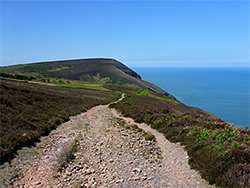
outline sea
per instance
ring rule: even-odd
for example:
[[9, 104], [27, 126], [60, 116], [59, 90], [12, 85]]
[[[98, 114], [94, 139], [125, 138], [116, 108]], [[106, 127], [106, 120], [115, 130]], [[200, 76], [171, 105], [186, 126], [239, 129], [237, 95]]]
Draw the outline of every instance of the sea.
[[241, 126], [250, 128], [250, 78], [249, 76], [250, 68], [175, 68], [163, 67], [152, 68], [132, 67], [136, 72], [141, 75], [143, 79], [153, 83], [176, 97], [180, 101], [189, 106], [197, 107], [209, 112], [222, 119], [237, 126]]

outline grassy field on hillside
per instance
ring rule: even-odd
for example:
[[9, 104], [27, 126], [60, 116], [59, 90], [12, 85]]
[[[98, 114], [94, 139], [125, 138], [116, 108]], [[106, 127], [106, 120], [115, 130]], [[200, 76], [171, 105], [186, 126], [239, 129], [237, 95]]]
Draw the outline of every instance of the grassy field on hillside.
[[113, 59], [80, 59], [78, 60], [74, 60], [56, 61], [36, 63], [27, 64], [21, 65], [17, 65], [4, 67], [0, 67], [0, 72], [15, 74], [23, 74], [43, 78], [53, 78], [62, 79], [79, 80], [91, 82], [93, 81], [98, 82], [107, 83], [105, 84], [119, 82], [123, 83], [130, 82], [130, 83], [137, 82], [135, 79], [134, 81], [132, 76], [140, 77], [137, 74], [120, 62]]
[[[74, 80], [83, 81], [92, 83], [105, 84], [112, 84], [126, 86], [131, 85], [145, 89], [154, 90], [165, 95], [171, 96], [168, 93], [155, 85], [149, 82], [142, 80], [140, 75], [135, 72], [128, 67], [124, 64], [114, 59], [98, 58], [93, 58], [91, 59], [81, 59], [58, 61], [44, 62], [19, 65], [8, 66], [4, 67], [0, 67], [0, 74], [7, 74], [16, 76], [17, 75], [26, 75], [28, 78], [33, 77], [37, 78], [42, 79]], [[63, 84], [66, 85], [68, 88], [68, 84]]]
[[2, 163], [10, 159], [17, 150], [24, 146], [30, 145], [31, 144], [38, 140], [41, 135], [46, 135], [53, 129], [54, 129], [63, 122], [69, 120], [70, 116], [81, 113], [94, 106], [107, 103], [121, 97], [113, 92], [90, 89], [83, 89], [67, 88], [52, 86], [13, 81], [0, 80], [0, 98], [1, 102], [0, 113], [0, 118], [1, 122], [0, 129], [0, 153], [1, 163]]

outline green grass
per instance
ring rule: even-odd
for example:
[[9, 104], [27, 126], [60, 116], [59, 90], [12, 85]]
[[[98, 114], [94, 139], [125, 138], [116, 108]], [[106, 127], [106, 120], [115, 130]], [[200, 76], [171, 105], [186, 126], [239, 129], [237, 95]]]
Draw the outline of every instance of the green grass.
[[57, 67], [53, 69], [49, 70], [46, 70], [50, 72], [55, 72], [59, 71], [70, 68], [71, 67], [63, 66], [61, 67]]
[[[160, 93], [166, 93], [158, 87], [150, 83], [143, 81], [140, 76], [135, 72], [120, 62], [114, 59], [97, 58], [95, 59], [84, 59], [74, 60], [56, 61], [36, 63], [21, 65], [5, 67], [0, 67], [0, 72], [8, 73], [13, 74], [22, 74], [32, 76], [30, 75], [40, 78], [49, 78], [69, 80], [75, 80], [89, 82], [93, 82], [103, 84], [115, 84], [123, 86], [131, 85], [145, 89], [152, 88], [156, 91]], [[147, 91], [142, 91], [142, 95], [147, 95]], [[77, 88], [83, 88], [80, 86], [76, 85]], [[67, 85], [63, 85], [66, 87], [72, 87]], [[99, 87], [94, 89], [100, 89]]]
[[163, 97], [155, 97], [157, 98], [164, 101], [169, 102], [173, 104], [176, 104], [180, 102], [173, 100], [169, 98]]
[[156, 139], [155, 136], [149, 133], [145, 133], [144, 138], [145, 136], [145, 140], [152, 141], [154, 141], [155, 143]]
[[0, 72], [6, 72], [13, 71], [24, 67], [27, 65], [12, 65], [14, 66], [0, 67]]
[[156, 93], [158, 94], [160, 93], [150, 91], [145, 89], [141, 90], [136, 93], [137, 95], [141, 95], [153, 97], [161, 100], [169, 102], [173, 104], [180, 103], [176, 101], [172, 99], [171, 99], [168, 97], [162, 96], [164, 95], [158, 96], [160, 95], [155, 95]]
[[[23, 74], [30, 75], [35, 73], [41, 77], [45, 78], [68, 79], [72, 80], [93, 81], [97, 82], [110, 83], [114, 84], [119, 82], [132, 84], [134, 83], [139, 84], [139, 80], [134, 80], [129, 74], [133, 72], [127, 67], [121, 63], [113, 59], [81, 59], [77, 60], [58, 61], [35, 63], [29, 64], [5, 67], [1, 67], [0, 72], [5, 72], [14, 74], [18, 73], [19, 74]], [[124, 70], [127, 74], [121, 74]]]
[[156, 91], [155, 92], [147, 90], [148, 89], [141, 89], [138, 91], [131, 91], [128, 93], [132, 94], [142, 96], [140, 95], [147, 96], [159, 99], [164, 101], [169, 102], [173, 104], [178, 104], [179, 102], [163, 95]]
[[34, 81], [38, 83], [52, 84], [60, 87], [77, 88], [90, 89], [95, 90], [106, 91], [110, 91], [109, 89], [105, 88], [104, 88], [102, 84], [93, 83], [89, 83], [81, 81], [71, 80], [60, 79], [46, 78], [41, 78], [27, 75], [19, 74], [14, 74], [0, 73], [0, 78], [9, 80], [20, 81]]
[[48, 83], [54, 84], [60, 87], [76, 88], [90, 89], [94, 90], [107, 91], [111, 91], [105, 88], [101, 85], [94, 84], [90, 84], [76, 83], [62, 83], [54, 82], [50, 82]]
[[149, 90], [146, 90], [144, 89], [139, 91], [138, 90], [137, 95], [142, 95], [149, 96], [150, 94]]

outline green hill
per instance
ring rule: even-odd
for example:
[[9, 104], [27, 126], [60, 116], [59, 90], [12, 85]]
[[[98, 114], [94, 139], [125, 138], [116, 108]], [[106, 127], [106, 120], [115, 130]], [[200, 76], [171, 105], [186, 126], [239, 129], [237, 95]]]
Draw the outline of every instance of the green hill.
[[56, 61], [36, 63], [27, 64], [23, 65], [18, 65], [3, 67], [0, 68], [0, 72], [15, 74], [19, 74], [30, 75], [35, 77], [44, 78], [52, 78], [74, 80], [78, 80], [96, 83], [106, 84], [129, 85], [142, 88], [143, 89], [148, 89], [152, 91], [158, 92], [165, 95], [174, 98], [165, 91], [151, 83], [145, 81], [141, 79], [141, 76], [120, 62], [113, 59], [108, 59], [100, 58], [98, 59], [82, 59], [76, 60]]

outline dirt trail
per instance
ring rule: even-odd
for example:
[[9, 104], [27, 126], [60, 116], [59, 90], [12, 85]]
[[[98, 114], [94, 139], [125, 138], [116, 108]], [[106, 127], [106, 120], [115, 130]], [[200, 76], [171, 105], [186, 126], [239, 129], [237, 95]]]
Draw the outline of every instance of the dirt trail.
[[[181, 146], [171, 143], [165, 139], [163, 135], [152, 129], [148, 125], [135, 123], [132, 119], [121, 116], [115, 109], [111, 109], [106, 105], [101, 105], [90, 109], [86, 112], [71, 118], [71, 120], [61, 125], [48, 136], [41, 138], [41, 142], [37, 143], [35, 147], [21, 149], [16, 158], [12, 160], [11, 164], [6, 163], [0, 167], [0, 187], [127, 187], [201, 187], [210, 187], [199, 175], [196, 171], [189, 169], [187, 154]], [[146, 141], [143, 133], [141, 129], [156, 136], [156, 143], [152, 141]], [[65, 156], [70, 153], [74, 155], [74, 159], [67, 162]], [[122, 98], [115, 102], [121, 101], [124, 97], [123, 93]], [[73, 150], [75, 146], [77, 151]]]
[[162, 180], [161, 184], [170, 187], [184, 187], [182, 188], [191, 187], [214, 187], [210, 185], [203, 179], [202, 179], [197, 171], [191, 169], [188, 163], [188, 157], [187, 153], [181, 145], [172, 143], [165, 138], [164, 135], [158, 132], [147, 125], [143, 123], [138, 123], [134, 122], [134, 120], [130, 118], [124, 117], [120, 114], [114, 109], [112, 109], [112, 113], [117, 117], [121, 118], [128, 124], [132, 125], [136, 125], [145, 131], [154, 135], [156, 139], [157, 144], [161, 150], [161, 154], [163, 158], [162, 160], [164, 175], [161, 179]]

